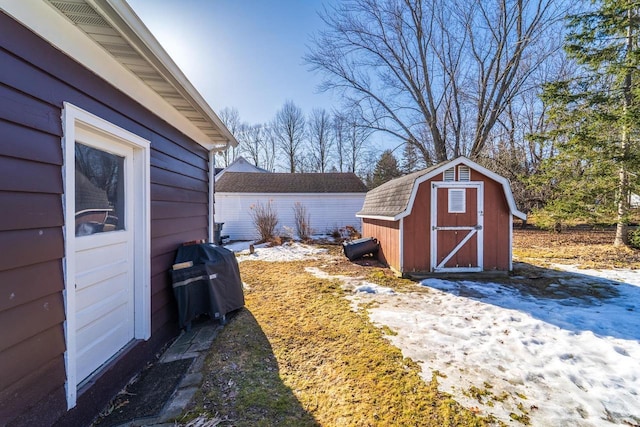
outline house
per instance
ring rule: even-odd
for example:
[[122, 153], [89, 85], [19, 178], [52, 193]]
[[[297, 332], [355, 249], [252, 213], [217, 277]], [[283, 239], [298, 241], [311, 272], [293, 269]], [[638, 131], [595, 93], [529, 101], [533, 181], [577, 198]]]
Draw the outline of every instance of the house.
[[146, 362], [178, 333], [176, 308], [168, 272], [181, 242], [213, 238], [213, 154], [237, 142], [124, 0], [0, 0], [0, 254], [0, 425], [86, 425]]
[[362, 208], [356, 215], [362, 219], [362, 236], [376, 238], [380, 244], [379, 258], [400, 274], [452, 272], [507, 271], [512, 269], [512, 217], [526, 219], [526, 215], [518, 210], [507, 180], [464, 157], [459, 158], [392, 180], [368, 192]]
[[359, 222], [354, 214], [362, 207], [367, 188], [354, 173], [269, 173], [227, 172], [216, 181], [216, 222], [224, 222], [223, 231], [232, 240], [253, 240], [259, 237], [252, 220], [251, 207], [260, 204], [265, 206], [269, 203], [276, 210], [279, 222], [278, 227], [282, 233], [286, 226], [295, 231], [294, 205], [299, 202], [304, 207], [309, 215], [313, 232], [320, 233], [329, 232], [348, 225], [359, 228]]
[[265, 173], [270, 173], [270, 171], [256, 166], [247, 161], [243, 156], [239, 156], [228, 166], [220, 171], [215, 176], [216, 181], [222, 177], [225, 173], [230, 172], [242, 172]]

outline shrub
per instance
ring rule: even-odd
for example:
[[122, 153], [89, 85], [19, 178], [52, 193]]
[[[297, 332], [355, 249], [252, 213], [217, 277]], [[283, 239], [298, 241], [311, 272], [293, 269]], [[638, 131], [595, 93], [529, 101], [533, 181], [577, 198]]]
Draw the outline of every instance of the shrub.
[[305, 206], [298, 202], [296, 202], [293, 208], [294, 212], [296, 233], [300, 239], [304, 241], [309, 239], [312, 233], [310, 216]]
[[260, 202], [250, 207], [250, 215], [260, 237], [260, 242], [266, 242], [271, 240], [274, 236], [276, 227], [278, 223], [277, 212], [276, 210], [272, 205], [270, 200], [265, 206]]
[[640, 249], [640, 228], [635, 228], [637, 229], [630, 230], [628, 234], [628, 240], [629, 246], [636, 249]]

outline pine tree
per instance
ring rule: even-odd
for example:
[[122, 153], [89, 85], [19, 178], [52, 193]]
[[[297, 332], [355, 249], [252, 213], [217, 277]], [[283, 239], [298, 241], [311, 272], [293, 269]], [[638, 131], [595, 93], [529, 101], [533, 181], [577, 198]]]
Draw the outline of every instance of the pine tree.
[[416, 147], [413, 142], [406, 142], [403, 151], [403, 155], [402, 172], [406, 174], [419, 170], [422, 166]]
[[638, 51], [640, 10], [640, 0], [600, 0], [594, 10], [570, 17], [568, 34], [565, 47], [567, 53], [581, 68], [581, 75], [574, 80], [553, 82], [545, 87], [543, 98], [550, 107], [549, 117], [556, 129], [547, 135], [555, 140], [559, 151], [558, 155], [548, 160], [545, 166], [546, 176], [554, 187], [552, 197], [545, 209], [561, 219], [590, 215], [592, 220], [615, 217], [618, 225], [614, 245], [627, 244], [627, 228], [630, 190], [629, 171], [638, 169], [638, 138], [640, 131], [640, 56]]
[[398, 163], [391, 150], [385, 150], [382, 154], [376, 165], [372, 175], [367, 178], [367, 186], [372, 189], [392, 179], [402, 176], [402, 173], [399, 168]]

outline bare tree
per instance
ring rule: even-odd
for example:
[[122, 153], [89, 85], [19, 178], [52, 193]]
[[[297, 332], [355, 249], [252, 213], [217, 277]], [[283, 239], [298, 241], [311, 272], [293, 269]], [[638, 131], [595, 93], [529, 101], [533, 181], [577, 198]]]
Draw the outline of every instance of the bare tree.
[[264, 130], [264, 144], [263, 149], [264, 155], [263, 168], [269, 171], [275, 171], [275, 166], [277, 151], [277, 139], [272, 127], [265, 124], [263, 128]]
[[278, 143], [279, 148], [284, 152], [286, 159], [288, 168], [291, 173], [295, 173], [299, 162], [305, 135], [305, 120], [302, 110], [291, 101], [286, 101], [282, 108], [277, 112], [272, 125], [272, 130]]
[[[242, 124], [240, 118], [238, 110], [235, 108], [224, 107], [219, 113], [219, 118], [235, 138], [238, 139], [240, 130]], [[222, 166], [226, 167], [235, 160], [242, 150], [240, 142], [237, 147], [232, 146], [218, 154], [222, 161]]]
[[552, 31], [565, 14], [565, 2], [561, 0], [348, 0], [325, 11], [323, 18], [330, 29], [319, 34], [305, 59], [316, 70], [323, 72], [327, 78], [321, 88], [341, 91], [348, 102], [362, 108], [368, 126], [414, 144], [428, 165], [461, 154], [477, 157], [489, 139], [492, 130], [514, 97], [524, 90], [528, 76], [555, 51], [559, 50], [561, 31]]
[[331, 133], [331, 119], [329, 113], [323, 109], [313, 109], [308, 122], [309, 151], [312, 161], [314, 170], [323, 173], [328, 169], [331, 149], [333, 145], [333, 137]]
[[244, 152], [247, 157], [247, 160], [251, 161], [255, 166], [260, 167], [262, 166], [263, 152], [265, 134], [263, 125], [258, 124], [254, 125], [250, 125], [247, 123], [242, 123], [239, 134], [244, 147]]
[[339, 172], [343, 172], [347, 162], [347, 155], [346, 150], [347, 146], [346, 129], [346, 114], [337, 111], [333, 113], [332, 124], [332, 131], [334, 138], [335, 158]]
[[[363, 122], [357, 108], [343, 111], [337, 111], [333, 112], [332, 131], [334, 142], [333, 146], [334, 158], [338, 165], [337, 169], [341, 172], [352, 172], [357, 173], [361, 165], [371, 165], [374, 164], [364, 159], [363, 156], [369, 138], [373, 131]], [[377, 158], [379, 153], [375, 153]]]

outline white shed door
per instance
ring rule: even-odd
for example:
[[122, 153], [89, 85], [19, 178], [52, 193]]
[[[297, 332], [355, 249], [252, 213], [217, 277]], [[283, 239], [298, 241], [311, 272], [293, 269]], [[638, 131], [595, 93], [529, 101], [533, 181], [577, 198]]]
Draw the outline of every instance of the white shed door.
[[134, 338], [134, 277], [133, 262], [134, 256], [133, 225], [133, 149], [102, 136], [77, 128], [75, 152], [75, 212], [76, 241], [75, 262], [76, 370], [76, 384], [82, 383], [115, 355]]

